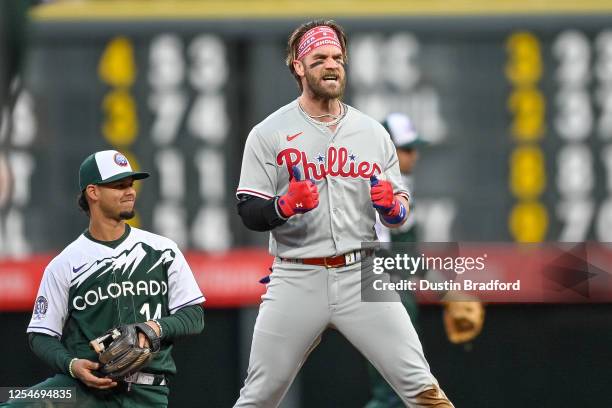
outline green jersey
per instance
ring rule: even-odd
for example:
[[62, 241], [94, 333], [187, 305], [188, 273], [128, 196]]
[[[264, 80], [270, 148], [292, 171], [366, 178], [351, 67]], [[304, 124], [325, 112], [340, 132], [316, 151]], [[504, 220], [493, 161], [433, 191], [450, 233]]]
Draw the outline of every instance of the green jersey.
[[[44, 273], [35, 303], [34, 312], [26, 332], [37, 332], [59, 337], [69, 353], [77, 357], [96, 361], [97, 357], [88, 342], [115, 326], [161, 318], [174, 313], [184, 307], [202, 303], [204, 299], [192, 272], [183, 255], [174, 242], [166, 238], [126, 225], [126, 230], [122, 237], [115, 241], [107, 242], [97, 241], [86, 231], [49, 263]], [[176, 369], [171, 353], [171, 343], [162, 341], [162, 348], [147, 367], [146, 372], [174, 374]]]

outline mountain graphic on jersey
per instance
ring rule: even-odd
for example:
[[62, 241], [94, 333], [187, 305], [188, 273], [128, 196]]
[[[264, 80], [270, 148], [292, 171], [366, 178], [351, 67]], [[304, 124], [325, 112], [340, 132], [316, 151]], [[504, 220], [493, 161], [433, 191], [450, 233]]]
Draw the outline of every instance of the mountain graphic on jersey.
[[[72, 279], [71, 286], [79, 286], [93, 275], [98, 278], [109, 272], [120, 272], [122, 275], [128, 271], [127, 277], [130, 278], [134, 272], [141, 264], [143, 260], [149, 256], [153, 255], [152, 257], [157, 259], [146, 271], [147, 274], [160, 265], [165, 265], [172, 262], [175, 257], [175, 253], [170, 249], [166, 249], [160, 252], [155, 250], [142, 242], [138, 242], [130, 249], [123, 252], [116, 256], [102, 259], [95, 262], [76, 277]], [[155, 252], [160, 254], [156, 256]]]
[[71, 280], [70, 287], [70, 305], [78, 311], [98, 306], [110, 301], [120, 302], [120, 298], [131, 298], [129, 303], [140, 304], [146, 299], [157, 298], [157, 304], [167, 304], [168, 281], [167, 268], [175, 259], [175, 252], [171, 249], [157, 250], [142, 242], [137, 242], [129, 250], [125, 250], [115, 256], [101, 259], [88, 264], [80, 273]]

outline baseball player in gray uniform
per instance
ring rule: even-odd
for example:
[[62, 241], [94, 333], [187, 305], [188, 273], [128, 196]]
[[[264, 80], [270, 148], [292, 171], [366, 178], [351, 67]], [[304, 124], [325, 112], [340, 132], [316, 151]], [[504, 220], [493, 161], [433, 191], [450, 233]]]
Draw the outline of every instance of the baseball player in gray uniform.
[[408, 212], [408, 192], [402, 185], [395, 148], [387, 132], [379, 123], [341, 101], [345, 85], [346, 37], [341, 27], [333, 21], [312, 21], [299, 26], [289, 37], [287, 63], [302, 92], [298, 99], [281, 108], [252, 129], [246, 142], [239, 185], [237, 191], [239, 215], [249, 229], [270, 232], [270, 253], [276, 257], [255, 325], [247, 377], [235, 407], [277, 407], [305, 360], [327, 328], [336, 328], [374, 365], [407, 405], [413, 407], [453, 407], [431, 373], [419, 340], [406, 311], [400, 302], [361, 302], [361, 260], [372, 254], [361, 249], [361, 242], [376, 240], [375, 226], [377, 210], [386, 226], [394, 228], [405, 222]]

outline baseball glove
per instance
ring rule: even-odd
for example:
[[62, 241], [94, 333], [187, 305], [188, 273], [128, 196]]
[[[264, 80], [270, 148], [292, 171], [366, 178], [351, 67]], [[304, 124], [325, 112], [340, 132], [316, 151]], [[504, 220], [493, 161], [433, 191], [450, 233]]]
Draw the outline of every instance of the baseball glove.
[[469, 342], [479, 335], [483, 327], [485, 314], [484, 308], [481, 302], [477, 301], [453, 301], [444, 303], [444, 324], [447, 336], [450, 342], [457, 344]]
[[[90, 345], [98, 355], [98, 359], [100, 363], [99, 372], [104, 376], [114, 379], [120, 379], [133, 373], [138, 371], [150, 361], [154, 353], [158, 352], [160, 348], [160, 339], [152, 328], [144, 323], [138, 323], [119, 326], [115, 328], [111, 329], [101, 336], [91, 341]], [[143, 333], [148, 340], [150, 347], [139, 347], [139, 333]]]

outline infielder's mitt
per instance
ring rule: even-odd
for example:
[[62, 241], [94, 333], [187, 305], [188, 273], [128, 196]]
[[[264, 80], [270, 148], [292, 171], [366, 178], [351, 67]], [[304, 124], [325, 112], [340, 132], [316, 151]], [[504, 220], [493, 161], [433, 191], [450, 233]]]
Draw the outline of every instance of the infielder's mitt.
[[[101, 336], [89, 342], [91, 346], [96, 352], [100, 363], [99, 372], [105, 376], [114, 379], [119, 379], [138, 371], [148, 363], [152, 357], [160, 348], [160, 339], [152, 328], [144, 323], [124, 325], [111, 329]], [[150, 348], [139, 346], [139, 333], [143, 333], [148, 340]]]
[[447, 336], [450, 342], [457, 344], [469, 342], [478, 336], [482, 329], [484, 321], [485, 313], [482, 303], [478, 301], [452, 301], [444, 303], [444, 324]]

